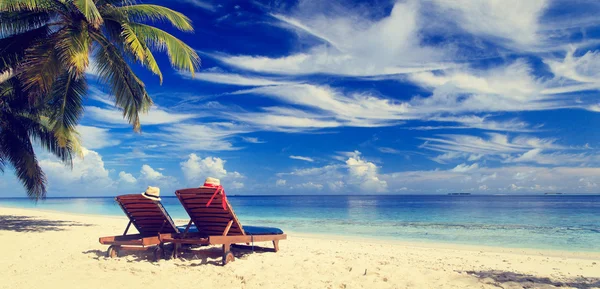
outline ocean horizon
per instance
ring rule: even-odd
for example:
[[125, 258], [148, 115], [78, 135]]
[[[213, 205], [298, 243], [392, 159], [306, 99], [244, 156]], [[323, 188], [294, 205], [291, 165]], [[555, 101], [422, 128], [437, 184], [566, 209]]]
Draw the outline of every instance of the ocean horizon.
[[[521, 248], [600, 252], [600, 195], [473, 195], [463, 196], [441, 195], [319, 195], [245, 196], [236, 195], [227, 197], [243, 225], [258, 225], [279, 227], [284, 230], [303, 233], [329, 234], [391, 240], [435, 242], [458, 244]], [[114, 197], [54, 197], [35, 203], [26, 198], [0, 198], [0, 206], [48, 210], [81, 214], [124, 216]], [[174, 196], [162, 196], [162, 203], [174, 219], [187, 219], [187, 214]]]

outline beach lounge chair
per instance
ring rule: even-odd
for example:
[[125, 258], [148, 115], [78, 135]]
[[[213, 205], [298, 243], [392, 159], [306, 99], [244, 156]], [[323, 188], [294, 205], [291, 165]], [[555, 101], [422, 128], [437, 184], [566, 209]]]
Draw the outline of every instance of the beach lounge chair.
[[224, 265], [234, 260], [234, 256], [231, 252], [231, 246], [237, 243], [252, 244], [252, 248], [256, 242], [272, 242], [275, 253], [279, 250], [279, 240], [286, 240], [286, 235], [280, 230], [275, 228], [259, 227], [243, 227], [236, 216], [221, 187], [206, 187], [206, 182], [204, 187], [196, 188], [184, 189], [176, 191], [176, 195], [190, 217], [190, 220], [182, 234], [161, 234], [160, 238], [162, 242], [171, 242], [175, 244], [174, 254], [176, 256], [179, 244], [200, 245], [223, 245], [223, 255], [222, 264]]
[[[159, 234], [164, 233], [180, 233], [171, 218], [163, 206], [159, 199], [151, 199], [141, 194], [119, 195], [115, 199], [124, 212], [130, 220], [123, 234], [118, 236], [101, 237], [99, 240], [100, 244], [110, 245], [107, 251], [107, 257], [118, 257], [120, 250], [144, 250], [153, 249], [154, 259], [156, 261], [164, 256], [163, 242], [159, 238]], [[132, 224], [137, 230], [139, 234], [127, 234]]]

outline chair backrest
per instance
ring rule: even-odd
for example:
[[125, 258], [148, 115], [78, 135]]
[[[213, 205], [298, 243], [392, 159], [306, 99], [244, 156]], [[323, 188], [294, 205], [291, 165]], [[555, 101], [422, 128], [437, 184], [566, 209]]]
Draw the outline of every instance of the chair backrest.
[[119, 195], [115, 199], [119, 204], [124, 212], [141, 235], [157, 235], [160, 233], [177, 233], [179, 232], [175, 224], [165, 209], [160, 201], [155, 201], [144, 197], [141, 194]]
[[223, 235], [230, 221], [233, 221], [226, 236], [245, 235], [243, 228], [228, 201], [225, 199], [225, 210], [223, 206], [222, 192], [216, 195], [208, 207], [206, 206], [216, 190], [215, 188], [192, 188], [177, 190], [175, 193], [200, 233], [211, 235]]

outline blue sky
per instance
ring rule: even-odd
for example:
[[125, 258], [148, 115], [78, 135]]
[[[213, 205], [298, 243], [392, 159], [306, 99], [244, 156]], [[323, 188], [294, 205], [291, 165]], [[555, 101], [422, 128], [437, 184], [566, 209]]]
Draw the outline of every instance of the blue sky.
[[[195, 33], [181, 33], [161, 25], [196, 49], [202, 58], [201, 70], [194, 75], [170, 69], [165, 55], [157, 56], [164, 75], [164, 84], [144, 69], [135, 68], [157, 105], [142, 120], [142, 134], [136, 134], [113, 106], [107, 89], [92, 81], [80, 130], [86, 151], [83, 159], [76, 159], [72, 171], [52, 157], [40, 151], [40, 160], [49, 180], [49, 196], [106, 196], [143, 191], [146, 185], [159, 186], [164, 194], [171, 194], [175, 189], [200, 185], [207, 176], [219, 177], [229, 194], [441, 194], [464, 191], [476, 194], [597, 193], [600, 180], [600, 134], [596, 133], [600, 118], [600, 36], [599, 3], [595, 1], [469, 1], [465, 0], [391, 1], [232, 1], [182, 0], [155, 2], [185, 13], [194, 21]], [[7, 171], [1, 179], [2, 196], [24, 196], [11, 171]], [[88, 76], [94, 78], [93, 67]]]

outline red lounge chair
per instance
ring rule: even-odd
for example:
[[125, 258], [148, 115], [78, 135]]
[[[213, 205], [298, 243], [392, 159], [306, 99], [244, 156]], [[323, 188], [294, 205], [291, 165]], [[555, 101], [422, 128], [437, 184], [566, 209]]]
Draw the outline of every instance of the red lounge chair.
[[[117, 236], [102, 237], [98, 240], [101, 244], [110, 245], [107, 251], [107, 257], [118, 257], [120, 250], [146, 250], [154, 247], [154, 259], [157, 260], [164, 255], [163, 244], [158, 235], [162, 233], [179, 233], [179, 231], [160, 201], [151, 200], [139, 194], [117, 196], [115, 199], [130, 220], [123, 235]], [[139, 233], [135, 234], [127, 235], [129, 229], [132, 223]]]
[[[162, 242], [171, 242], [175, 244], [174, 256], [176, 255], [179, 244], [204, 245], [223, 245], [223, 255], [222, 264], [224, 265], [234, 260], [234, 256], [231, 252], [231, 245], [238, 243], [272, 242], [274, 247], [274, 251], [277, 252], [279, 248], [278, 241], [286, 239], [286, 235], [280, 230], [275, 228], [249, 227], [253, 229], [246, 231], [239, 221], [229, 203], [225, 197], [222, 189], [216, 193], [216, 188], [201, 187], [201, 188], [184, 189], [176, 191], [176, 195], [191, 218], [183, 233], [160, 234], [160, 238]], [[193, 222], [195, 229], [192, 225]]]

